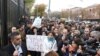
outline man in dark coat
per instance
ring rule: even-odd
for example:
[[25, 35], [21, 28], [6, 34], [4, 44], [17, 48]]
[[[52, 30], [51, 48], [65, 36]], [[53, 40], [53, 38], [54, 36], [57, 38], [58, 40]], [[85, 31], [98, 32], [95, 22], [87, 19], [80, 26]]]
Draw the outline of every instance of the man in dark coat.
[[22, 44], [21, 36], [18, 32], [15, 32], [11, 33], [10, 37], [11, 43], [2, 49], [5, 50], [9, 55], [10, 56], [27, 56], [27, 49], [25, 44], [23, 42]]

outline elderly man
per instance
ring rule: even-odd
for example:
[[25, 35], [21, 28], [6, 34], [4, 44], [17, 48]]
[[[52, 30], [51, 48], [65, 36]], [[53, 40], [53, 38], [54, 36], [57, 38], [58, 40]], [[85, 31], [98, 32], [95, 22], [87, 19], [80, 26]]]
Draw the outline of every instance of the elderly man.
[[91, 49], [89, 46], [86, 50], [89, 52], [91, 52], [91, 55], [95, 56], [98, 49], [100, 49], [100, 32], [98, 31], [92, 31], [90, 34], [90, 36], [88, 40], [87, 39], [87, 44], [90, 45], [91, 43]]
[[89, 38], [94, 38], [98, 40], [96, 41], [100, 41], [100, 32], [98, 31], [92, 31], [90, 34], [91, 37]]

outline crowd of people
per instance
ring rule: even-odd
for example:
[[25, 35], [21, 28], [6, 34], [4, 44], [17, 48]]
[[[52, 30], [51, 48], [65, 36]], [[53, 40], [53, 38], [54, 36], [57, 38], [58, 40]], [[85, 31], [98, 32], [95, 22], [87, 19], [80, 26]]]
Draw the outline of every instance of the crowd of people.
[[[32, 21], [30, 19], [26, 19], [24, 16], [19, 22], [19, 24], [16, 28], [14, 25], [11, 29], [11, 31], [8, 35], [9, 39], [9, 45], [8, 45], [5, 47], [1, 49], [6, 52], [7, 50], [7, 54], [11, 56], [25, 56], [29, 55], [34, 56], [100, 56], [100, 23], [98, 22], [92, 22], [88, 23], [80, 22], [69, 22], [59, 21], [59, 22], [55, 20], [56, 21], [42, 20], [41, 27], [39, 28], [32, 26]], [[47, 47], [45, 51], [46, 52], [41, 53], [41, 52], [32, 51], [28, 51], [26, 45], [26, 36], [27, 34], [34, 35], [41, 35], [48, 36], [48, 41], [46, 41]], [[19, 50], [19, 54], [18, 52]]]

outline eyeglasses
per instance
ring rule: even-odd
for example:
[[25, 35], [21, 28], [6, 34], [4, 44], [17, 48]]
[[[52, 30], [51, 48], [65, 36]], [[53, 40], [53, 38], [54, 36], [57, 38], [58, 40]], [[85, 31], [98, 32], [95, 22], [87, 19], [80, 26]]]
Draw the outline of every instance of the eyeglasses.
[[96, 38], [94, 36], [90, 36], [92, 38]]
[[16, 38], [17, 41], [22, 39], [20, 38]]
[[86, 31], [84, 32], [88, 32], [90, 31]]

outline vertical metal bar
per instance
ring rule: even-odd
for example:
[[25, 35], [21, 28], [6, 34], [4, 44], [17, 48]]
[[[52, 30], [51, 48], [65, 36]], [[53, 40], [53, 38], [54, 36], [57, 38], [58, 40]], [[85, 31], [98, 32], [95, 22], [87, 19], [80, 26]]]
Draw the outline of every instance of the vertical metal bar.
[[2, 31], [3, 38], [2, 36], [3, 40], [3, 45], [7, 45], [8, 43], [8, 38], [7, 25], [7, 0], [2, 0], [2, 13], [1, 11], [2, 15], [2, 27], [3, 33]]
[[18, 2], [18, 9], [17, 14], [19, 20], [20, 18], [20, 0], [16, 1]]
[[50, 9], [51, 4], [51, 0], [49, 0], [49, 5], [48, 12], [50, 12], [50, 11], [51, 7]]
[[48, 12], [48, 17], [50, 20], [50, 16], [51, 6], [51, 0], [49, 0]]
[[25, 0], [23, 0], [24, 2], [24, 6], [23, 11], [24, 9], [24, 16], [25, 14], [25, 8], [26, 4], [25, 6]]
[[2, 27], [1, 29], [2, 25], [2, 21], [1, 14], [2, 5], [1, 7], [2, 3], [2, 0], [0, 0], [0, 19], [1, 17], [0, 22], [0, 48], [2, 45], [2, 29], [1, 31]]

